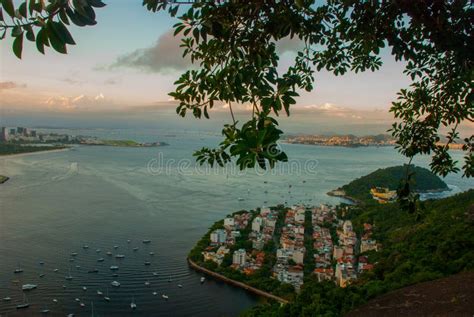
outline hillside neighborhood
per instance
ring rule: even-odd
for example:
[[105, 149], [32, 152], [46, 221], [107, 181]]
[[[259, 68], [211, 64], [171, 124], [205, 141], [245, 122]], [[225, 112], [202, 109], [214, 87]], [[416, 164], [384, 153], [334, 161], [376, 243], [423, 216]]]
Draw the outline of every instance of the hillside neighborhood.
[[268, 277], [284, 284], [291, 285], [296, 292], [300, 291], [307, 274], [313, 274], [320, 281], [332, 281], [340, 287], [345, 287], [358, 278], [364, 272], [373, 269], [373, 264], [369, 263], [366, 253], [373, 250], [377, 251], [381, 247], [372, 236], [372, 224], [364, 223], [358, 236], [351, 221], [338, 216], [338, 212], [334, 207], [322, 204], [318, 207], [309, 207], [301, 205], [285, 208], [281, 206], [273, 208], [263, 207], [251, 212], [241, 211], [225, 218], [220, 226], [209, 233], [209, 243], [201, 253], [205, 263], [213, 262], [218, 266], [227, 266], [250, 277], [261, 269], [270, 258], [271, 268]]

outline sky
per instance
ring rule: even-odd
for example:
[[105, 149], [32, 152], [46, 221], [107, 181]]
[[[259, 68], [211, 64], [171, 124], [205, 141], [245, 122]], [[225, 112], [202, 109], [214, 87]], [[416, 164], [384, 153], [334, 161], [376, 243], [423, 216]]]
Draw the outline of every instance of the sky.
[[[189, 64], [182, 59], [179, 39], [172, 36], [172, 25], [178, 21], [164, 13], [150, 13], [143, 7], [140, 0], [108, 0], [106, 7], [97, 10], [97, 26], [81, 28], [72, 26], [71, 30], [77, 46], [68, 46], [68, 55], [63, 55], [48, 49], [45, 55], [40, 54], [33, 44], [25, 41], [22, 61], [18, 60], [12, 53], [10, 38], [0, 42], [0, 97], [1, 115], [6, 116], [18, 113], [61, 113], [73, 115], [78, 112], [139, 111], [154, 109], [158, 110], [174, 106], [168, 95], [173, 89], [173, 83]], [[315, 88], [311, 93], [303, 92], [297, 100], [296, 111], [317, 115], [336, 120], [351, 120], [363, 123], [374, 119], [387, 121], [392, 116], [387, 112], [399, 89], [409, 85], [409, 80], [403, 73], [403, 64], [395, 62], [388, 52], [383, 53], [384, 66], [379, 71], [360, 74], [349, 74], [337, 77], [323, 71], [316, 74]], [[289, 66], [296, 55], [292, 49], [299, 45], [291, 41], [283, 41], [278, 44], [281, 54], [281, 67]], [[226, 111], [223, 104], [219, 110]], [[247, 111], [243, 105], [241, 111]]]

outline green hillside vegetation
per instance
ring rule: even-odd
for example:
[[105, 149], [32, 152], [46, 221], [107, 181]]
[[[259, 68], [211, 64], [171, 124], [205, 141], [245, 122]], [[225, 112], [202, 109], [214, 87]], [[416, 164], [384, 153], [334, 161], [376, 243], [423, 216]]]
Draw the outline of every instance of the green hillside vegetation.
[[62, 149], [66, 148], [67, 147], [61, 145], [55, 146], [44, 146], [28, 145], [24, 145], [12, 143], [0, 143], [0, 156], [4, 155], [8, 155], [26, 153], [51, 150]]
[[339, 288], [332, 282], [319, 283], [312, 277], [307, 278], [301, 292], [292, 303], [281, 307], [277, 304], [257, 306], [243, 314], [248, 316], [341, 316], [358, 306], [377, 296], [402, 287], [455, 274], [462, 271], [474, 271], [474, 189], [445, 199], [423, 202], [422, 215], [419, 219], [400, 209], [398, 204], [359, 206], [351, 208], [346, 217], [352, 219], [354, 227], [360, 233], [364, 222], [374, 223], [373, 236], [383, 245], [379, 252], [371, 251], [367, 253], [370, 263], [376, 263], [374, 270], [364, 275], [352, 285], [346, 288]]
[[[400, 181], [406, 177], [406, 173], [407, 165], [380, 169], [360, 178], [354, 180], [346, 185], [342, 186], [342, 190], [349, 196], [365, 202], [374, 202], [370, 193], [370, 189], [374, 187], [387, 187], [391, 190], [397, 190], [400, 184]], [[410, 164], [409, 169], [410, 173], [415, 173], [411, 180], [412, 189], [419, 192], [428, 191], [447, 190], [448, 188], [446, 184], [437, 176], [427, 169], [419, 167]]]

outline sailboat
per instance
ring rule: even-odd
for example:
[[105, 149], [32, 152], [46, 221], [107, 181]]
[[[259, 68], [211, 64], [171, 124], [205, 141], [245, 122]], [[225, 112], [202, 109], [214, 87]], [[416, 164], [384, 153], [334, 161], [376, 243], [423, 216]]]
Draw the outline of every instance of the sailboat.
[[73, 275], [72, 277], [71, 272], [69, 268], [69, 274], [64, 278], [69, 281], [73, 279]]
[[104, 293], [99, 290], [97, 290], [97, 295], [102, 296], [103, 294]]
[[14, 271], [15, 274], [22, 273], [23, 271], [23, 270], [20, 265], [20, 263], [18, 263], [18, 265], [16, 269]]
[[104, 295], [104, 300], [108, 302], [110, 301], [109, 293], [108, 288], [107, 286], [106, 295], [105, 297]]
[[28, 308], [30, 304], [29, 304], [27, 299], [26, 294], [23, 293], [23, 302], [22, 304], [18, 304], [16, 307], [16, 309], [21, 309]]
[[134, 301], [134, 297], [132, 297], [132, 302], [130, 304], [131, 309], [133, 310], [137, 308], [137, 306], [135, 302]]
[[46, 305], [45, 308], [40, 311], [41, 314], [48, 314], [50, 311], [47, 307]]
[[165, 294], [163, 294], [162, 297], [163, 299], [168, 300], [169, 297]]

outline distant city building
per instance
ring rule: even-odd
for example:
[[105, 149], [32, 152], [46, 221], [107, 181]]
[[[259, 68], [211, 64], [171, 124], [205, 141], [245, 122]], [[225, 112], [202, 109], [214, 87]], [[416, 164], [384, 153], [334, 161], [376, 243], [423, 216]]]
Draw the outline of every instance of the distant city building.
[[263, 221], [262, 217], [256, 216], [258, 217], [255, 217], [252, 223], [252, 231], [259, 232], [260, 232]]
[[16, 129], [12, 128], [14, 129], [10, 129], [10, 135], [15, 135], [16, 133]]
[[7, 142], [9, 137], [8, 133], [8, 129], [6, 127], [2, 127], [1, 131], [0, 140], [0, 141], [5, 142]]
[[233, 264], [235, 265], [244, 266], [246, 262], [246, 250], [244, 249], [240, 249], [233, 252]]
[[210, 236], [211, 243], [219, 245], [225, 243], [227, 238], [227, 234], [225, 230], [221, 229], [217, 229], [213, 231]]
[[230, 228], [230, 229], [234, 227], [235, 223], [235, 221], [233, 217], [228, 217], [224, 219], [224, 227], [229, 228]]

